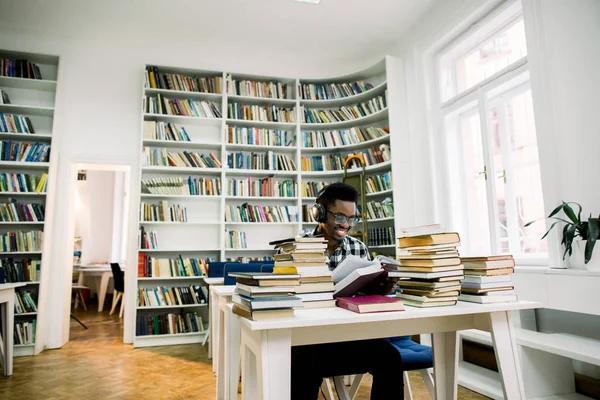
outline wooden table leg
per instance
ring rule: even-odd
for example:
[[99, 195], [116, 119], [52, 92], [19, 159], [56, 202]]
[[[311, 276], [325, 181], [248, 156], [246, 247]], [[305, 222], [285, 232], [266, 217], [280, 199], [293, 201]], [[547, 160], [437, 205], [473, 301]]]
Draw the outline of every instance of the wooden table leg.
[[513, 327], [511, 325], [508, 312], [494, 312], [489, 314], [491, 333], [495, 353], [502, 382], [503, 393], [505, 399], [510, 400], [516, 399], [521, 400], [526, 400], [524, 388], [522, 375], [517, 346], [514, 337]]
[[433, 334], [433, 336], [434, 379], [436, 399], [441, 400], [457, 400], [457, 383], [458, 361], [458, 336], [456, 332], [442, 332]]

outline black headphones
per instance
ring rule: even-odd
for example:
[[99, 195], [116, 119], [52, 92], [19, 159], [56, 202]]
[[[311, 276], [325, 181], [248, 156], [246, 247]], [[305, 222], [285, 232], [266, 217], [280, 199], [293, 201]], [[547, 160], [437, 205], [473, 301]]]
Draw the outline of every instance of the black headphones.
[[326, 222], [327, 218], [327, 212], [325, 206], [324, 206], [318, 202], [325, 192], [328, 186], [326, 186], [320, 190], [317, 195], [315, 203], [311, 208], [311, 212], [313, 219], [317, 222], [322, 223]]

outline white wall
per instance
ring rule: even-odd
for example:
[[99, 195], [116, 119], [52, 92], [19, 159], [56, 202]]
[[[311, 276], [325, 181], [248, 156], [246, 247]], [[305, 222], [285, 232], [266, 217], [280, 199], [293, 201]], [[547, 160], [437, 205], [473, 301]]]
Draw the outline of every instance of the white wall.
[[[260, 7], [279, 7], [280, 2], [273, 0], [257, 2], [250, 8], [250, 1], [232, 1], [246, 13], [247, 23], [231, 23], [221, 1], [207, 1], [206, 13], [185, 12], [192, 7], [198, 8], [197, 1], [183, 0], [172, 2], [153, 0], [108, 0], [100, 2], [73, 0], [0, 0], [0, 49], [59, 55], [60, 59], [54, 125], [53, 156], [56, 163], [53, 167], [56, 178], [54, 196], [49, 202], [55, 205], [52, 211], [57, 218], [48, 218], [45, 235], [46, 246], [43, 282], [40, 297], [42, 319], [38, 321], [40, 341], [35, 349], [61, 347], [68, 339], [68, 287], [71, 277], [67, 267], [72, 257], [73, 246], [66, 216], [73, 208], [74, 190], [73, 165], [80, 163], [105, 164], [120, 164], [131, 168], [131, 186], [127, 189], [132, 195], [127, 214], [137, 216], [139, 169], [143, 69], [145, 64], [152, 64], [289, 77], [323, 77], [347, 74], [367, 67], [381, 60], [395, 42], [392, 24], [381, 23], [381, 16], [370, 20], [375, 26], [365, 35], [359, 35], [349, 26], [331, 33], [345, 37], [332, 47], [313, 40], [305, 43], [302, 38], [313, 34], [310, 18], [302, 18], [300, 13], [287, 13], [274, 20], [265, 20]], [[127, 260], [137, 260], [135, 246], [137, 229], [134, 218], [129, 218]], [[263, 24], [274, 26], [283, 34], [269, 36], [256, 34]], [[128, 342], [133, 340], [133, 323], [126, 323], [125, 337]], [[125, 303], [133, 306], [135, 293], [128, 284], [126, 290], [133, 297]], [[400, 20], [414, 13], [414, 6], [405, 8], [406, 16], [398, 14]], [[383, 32], [389, 32], [390, 40], [375, 40]], [[133, 310], [126, 306], [125, 321], [133, 315]], [[135, 275], [135, 264], [125, 266], [131, 275]], [[352, 5], [353, 10], [361, 13], [361, 3]], [[286, 40], [285, 32], [295, 33]]]

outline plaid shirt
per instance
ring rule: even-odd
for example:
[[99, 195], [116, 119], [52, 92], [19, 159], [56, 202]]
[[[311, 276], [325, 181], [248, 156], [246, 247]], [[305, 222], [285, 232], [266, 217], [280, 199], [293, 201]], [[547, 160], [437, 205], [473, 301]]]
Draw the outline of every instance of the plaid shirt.
[[[329, 269], [333, 271], [348, 255], [352, 255], [371, 260], [367, 248], [363, 242], [349, 235], [345, 235], [342, 241], [335, 251], [334, 254], [329, 257]], [[313, 231], [302, 234], [303, 237], [308, 237], [323, 236], [317, 233], [318, 227]]]

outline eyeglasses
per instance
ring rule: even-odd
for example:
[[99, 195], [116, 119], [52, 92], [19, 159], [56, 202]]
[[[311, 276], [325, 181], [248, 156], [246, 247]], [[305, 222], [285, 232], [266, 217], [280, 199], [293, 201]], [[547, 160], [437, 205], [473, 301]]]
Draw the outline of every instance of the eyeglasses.
[[334, 220], [336, 224], [343, 224], [347, 223], [349, 226], [353, 226], [357, 224], [360, 220], [360, 216], [354, 216], [348, 217], [344, 214], [331, 212], [328, 208], [326, 211], [334, 216]]

